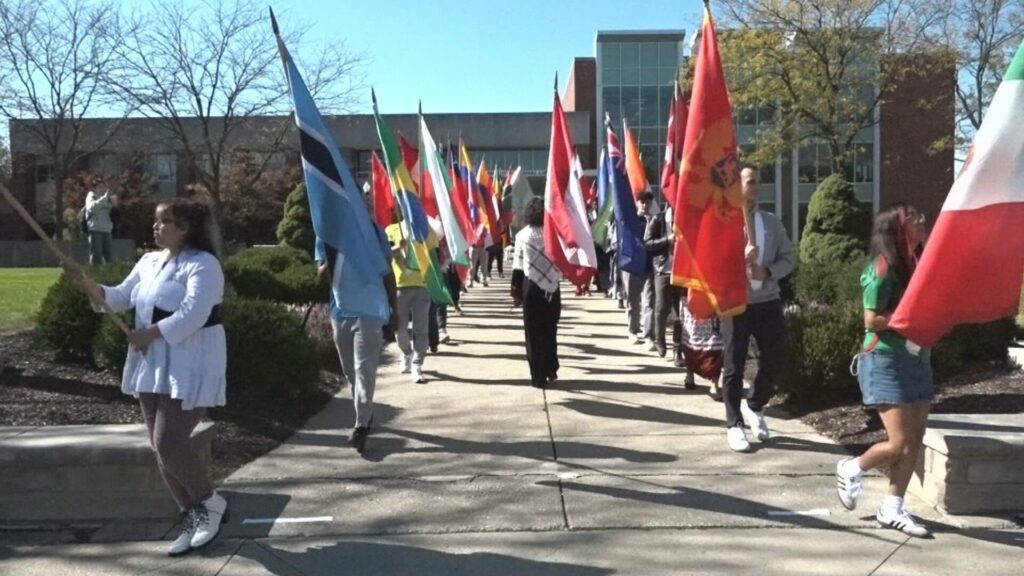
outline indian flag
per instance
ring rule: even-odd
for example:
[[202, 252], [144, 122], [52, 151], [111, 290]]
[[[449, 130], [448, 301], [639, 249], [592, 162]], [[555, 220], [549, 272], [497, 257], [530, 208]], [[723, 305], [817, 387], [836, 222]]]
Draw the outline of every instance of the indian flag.
[[889, 325], [914, 342], [929, 348], [956, 324], [991, 321], [1016, 314], [1024, 277], [1024, 86], [1024, 47], [1022, 43], [991, 103], [964, 167], [947, 197], [916, 271], [900, 304], [890, 320]]

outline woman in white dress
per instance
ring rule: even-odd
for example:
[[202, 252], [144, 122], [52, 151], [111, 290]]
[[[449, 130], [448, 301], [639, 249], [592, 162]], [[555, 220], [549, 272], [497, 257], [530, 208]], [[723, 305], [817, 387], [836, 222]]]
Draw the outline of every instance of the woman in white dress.
[[206, 468], [191, 445], [190, 436], [209, 408], [226, 404], [226, 342], [218, 308], [223, 296], [224, 279], [220, 263], [213, 253], [207, 230], [210, 211], [203, 205], [189, 200], [175, 200], [157, 205], [153, 229], [155, 244], [163, 250], [145, 254], [124, 281], [113, 287], [101, 286], [83, 276], [69, 275], [88, 293], [97, 312], [101, 310], [99, 303], [105, 301], [115, 312], [134, 308], [134, 330], [128, 338], [130, 346], [123, 373], [122, 392], [138, 397], [163, 479], [184, 515], [181, 533], [172, 543], [168, 554], [179, 555], [208, 544], [216, 536], [227, 513], [226, 500], [213, 490]]

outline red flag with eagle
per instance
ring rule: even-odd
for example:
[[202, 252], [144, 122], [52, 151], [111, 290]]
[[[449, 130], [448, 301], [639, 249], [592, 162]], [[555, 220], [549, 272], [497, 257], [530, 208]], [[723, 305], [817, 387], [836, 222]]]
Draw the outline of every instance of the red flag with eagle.
[[747, 287], [744, 252], [745, 246], [744, 215], [745, 205], [740, 185], [736, 144], [728, 92], [721, 63], [710, 9], [705, 5], [703, 32], [695, 73], [675, 203], [674, 222], [677, 240], [673, 258], [672, 283], [689, 289], [688, 307], [696, 318], [725, 317], [742, 313], [746, 309]]

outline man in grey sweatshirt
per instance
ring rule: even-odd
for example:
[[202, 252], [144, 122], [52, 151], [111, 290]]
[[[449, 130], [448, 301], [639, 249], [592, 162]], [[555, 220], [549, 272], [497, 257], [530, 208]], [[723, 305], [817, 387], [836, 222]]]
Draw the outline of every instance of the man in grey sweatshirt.
[[[784, 365], [785, 343], [785, 329], [778, 281], [793, 271], [794, 261], [791, 243], [781, 221], [773, 214], [758, 210], [758, 169], [746, 165], [740, 172], [742, 189], [749, 216], [749, 244], [746, 255], [748, 282], [747, 306], [745, 312], [723, 323], [725, 341], [723, 390], [728, 431], [727, 437], [730, 448], [740, 452], [749, 451], [750, 447], [744, 429], [744, 423], [750, 427], [760, 441], [766, 441], [771, 435], [761, 411], [775, 393], [776, 381]], [[758, 370], [749, 399], [743, 399], [743, 378], [750, 337], [756, 340], [760, 353]]]

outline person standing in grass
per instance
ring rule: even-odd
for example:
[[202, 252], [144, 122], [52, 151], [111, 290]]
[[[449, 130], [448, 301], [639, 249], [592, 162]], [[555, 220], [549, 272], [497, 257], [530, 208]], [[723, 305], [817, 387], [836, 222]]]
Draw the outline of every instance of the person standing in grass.
[[879, 524], [916, 537], [927, 537], [930, 531], [914, 519], [906, 507], [904, 498], [921, 449], [934, 390], [930, 353], [889, 328], [889, 319], [899, 303], [914, 271], [925, 238], [924, 217], [909, 205], [897, 203], [876, 216], [871, 242], [871, 258], [861, 277], [863, 296], [865, 336], [862, 350], [855, 359], [857, 376], [865, 405], [878, 411], [887, 434], [887, 440], [875, 444], [859, 457], [839, 461], [836, 473], [838, 495], [843, 507], [854, 510], [863, 491], [863, 473], [880, 466], [890, 466], [888, 491], [875, 517]]
[[181, 199], [157, 205], [153, 230], [155, 244], [162, 250], [144, 254], [125, 280], [116, 286], [101, 286], [71, 267], [66, 270], [70, 279], [88, 294], [96, 311], [101, 311], [103, 301], [116, 313], [134, 308], [134, 330], [127, 339], [130, 346], [122, 377], [122, 391], [138, 398], [163, 480], [183, 514], [182, 531], [171, 544], [168, 554], [176, 556], [207, 545], [218, 535], [221, 523], [227, 519], [227, 501], [212, 488], [207, 469], [191, 444], [191, 434], [209, 408], [226, 404], [226, 341], [219, 310], [224, 290], [224, 277], [207, 232], [210, 221], [209, 208], [197, 202]]

